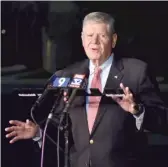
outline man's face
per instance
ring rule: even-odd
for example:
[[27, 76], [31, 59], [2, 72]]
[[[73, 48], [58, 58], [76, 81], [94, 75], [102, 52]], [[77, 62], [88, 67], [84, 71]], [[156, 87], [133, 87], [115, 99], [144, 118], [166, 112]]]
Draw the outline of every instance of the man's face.
[[116, 42], [116, 37], [114, 41], [113, 39], [113, 35], [110, 34], [109, 29], [107, 24], [103, 23], [98, 23], [90, 21], [89, 21], [84, 24], [82, 35], [82, 42], [85, 52], [89, 59], [95, 61], [95, 60], [99, 60], [102, 63], [110, 56], [112, 51], [112, 47], [114, 47], [114, 43], [112, 42]]

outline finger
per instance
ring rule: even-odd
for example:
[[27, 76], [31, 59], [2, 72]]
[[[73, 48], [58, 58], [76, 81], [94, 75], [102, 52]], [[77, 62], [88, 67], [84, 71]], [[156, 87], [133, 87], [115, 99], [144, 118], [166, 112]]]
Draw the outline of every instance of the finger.
[[17, 132], [15, 131], [12, 132], [6, 135], [6, 138], [11, 138], [9, 137], [17, 136]]
[[20, 129], [20, 127], [14, 126], [6, 128], [5, 129], [6, 132], [16, 131]]
[[129, 93], [129, 96], [130, 100], [133, 100], [133, 94], [131, 93]]
[[125, 95], [126, 93], [126, 91], [124, 86], [123, 83], [120, 83], [120, 87], [123, 91]]
[[10, 141], [11, 144], [23, 138], [19, 137], [21, 136], [17, 136], [15, 137], [11, 140]]
[[66, 95], [68, 94], [65, 90], [63, 94], [64, 96], [68, 96]]
[[131, 94], [131, 92], [129, 88], [130, 87], [127, 87], [125, 88], [126, 94]]
[[111, 96], [114, 101], [118, 103], [121, 101], [121, 98], [118, 97], [114, 95]]
[[26, 124], [31, 125], [29, 126], [34, 126], [34, 123], [28, 119], [26, 120]]
[[15, 125], [20, 126], [24, 125], [24, 122], [23, 122], [16, 120], [10, 120], [9, 123]]
[[68, 98], [66, 97], [64, 97], [64, 101], [67, 102], [68, 100]]
[[4, 129], [6, 130], [4, 131], [8, 132], [12, 130], [9, 129], [12, 127], [8, 127]]
[[126, 97], [128, 96], [124, 94], [121, 99], [121, 101], [126, 101], [128, 97]]
[[5, 128], [6, 133], [7, 132], [10, 132], [14, 130], [13, 126], [11, 127], [9, 127]]
[[126, 96], [122, 99], [125, 100], [132, 102], [133, 100], [133, 95], [134, 94], [130, 93], [126, 95], [124, 95]]

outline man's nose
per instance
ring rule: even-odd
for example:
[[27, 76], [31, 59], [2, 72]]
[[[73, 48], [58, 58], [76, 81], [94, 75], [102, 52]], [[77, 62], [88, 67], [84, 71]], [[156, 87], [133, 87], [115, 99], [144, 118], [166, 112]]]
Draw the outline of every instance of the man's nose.
[[97, 43], [95, 44], [99, 43], [99, 39], [98, 35], [94, 35], [92, 39], [92, 43]]

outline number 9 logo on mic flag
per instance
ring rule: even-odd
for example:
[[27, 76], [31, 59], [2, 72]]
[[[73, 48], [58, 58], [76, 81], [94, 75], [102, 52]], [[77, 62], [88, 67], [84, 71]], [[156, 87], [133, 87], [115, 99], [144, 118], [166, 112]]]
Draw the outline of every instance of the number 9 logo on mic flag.
[[53, 82], [53, 87], [67, 87], [69, 83], [70, 79], [70, 78], [61, 77], [57, 77]]

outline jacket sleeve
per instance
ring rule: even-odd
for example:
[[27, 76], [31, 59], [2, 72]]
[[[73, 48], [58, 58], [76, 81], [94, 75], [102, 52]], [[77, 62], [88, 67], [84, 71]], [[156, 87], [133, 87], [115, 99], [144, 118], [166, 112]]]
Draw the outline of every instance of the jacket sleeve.
[[149, 70], [147, 65], [145, 65], [143, 69], [142, 67], [141, 74], [141, 75], [139, 79], [139, 98], [140, 102], [144, 105], [145, 109], [144, 119], [143, 120], [143, 124], [141, 127], [142, 130], [145, 130], [156, 133], [167, 133], [167, 127], [166, 129], [167, 123], [166, 116], [167, 108], [164, 103], [162, 99], [161, 100], [161, 95], [159, 90], [158, 85], [152, 74]]

